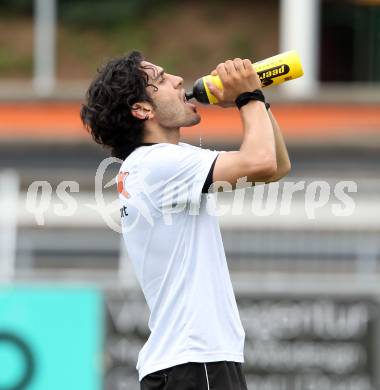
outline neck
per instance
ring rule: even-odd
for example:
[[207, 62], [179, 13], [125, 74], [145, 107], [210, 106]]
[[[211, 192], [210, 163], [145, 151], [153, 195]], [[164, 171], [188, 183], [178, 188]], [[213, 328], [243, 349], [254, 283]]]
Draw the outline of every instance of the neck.
[[180, 137], [180, 133], [179, 128], [165, 128], [157, 126], [153, 128], [151, 127], [145, 129], [143, 140], [144, 143], [167, 143], [178, 144]]

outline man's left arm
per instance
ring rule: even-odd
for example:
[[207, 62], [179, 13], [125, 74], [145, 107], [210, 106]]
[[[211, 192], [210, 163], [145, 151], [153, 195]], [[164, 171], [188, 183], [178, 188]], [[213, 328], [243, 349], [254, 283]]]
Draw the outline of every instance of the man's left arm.
[[269, 108], [268, 112], [272, 125], [275, 141], [276, 154], [277, 166], [277, 172], [273, 177], [268, 180], [268, 182], [274, 182], [279, 180], [284, 177], [290, 172], [291, 168], [291, 164], [285, 142], [279, 126], [273, 114]]

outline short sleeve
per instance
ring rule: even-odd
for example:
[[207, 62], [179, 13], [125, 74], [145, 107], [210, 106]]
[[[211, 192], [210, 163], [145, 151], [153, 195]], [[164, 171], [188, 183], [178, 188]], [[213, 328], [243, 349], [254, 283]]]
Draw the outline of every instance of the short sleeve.
[[154, 206], [161, 211], [167, 210], [173, 208], [183, 208], [187, 205], [200, 203], [203, 187], [210, 170], [219, 152], [200, 148], [184, 144], [175, 145], [169, 144], [158, 144], [149, 148], [149, 152], [144, 155], [140, 162], [140, 170], [144, 184], [145, 192], [148, 197]]

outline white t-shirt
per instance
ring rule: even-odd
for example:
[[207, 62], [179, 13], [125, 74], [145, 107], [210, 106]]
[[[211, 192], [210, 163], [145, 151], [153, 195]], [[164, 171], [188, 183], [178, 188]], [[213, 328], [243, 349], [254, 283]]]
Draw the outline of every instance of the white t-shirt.
[[217, 217], [212, 212], [215, 208], [215, 194], [202, 194], [202, 187], [218, 152], [203, 149], [183, 143], [176, 144], [160, 143], [150, 146], [140, 146], [125, 159], [119, 173], [119, 186], [123, 234], [130, 259], [150, 310], [149, 327], [151, 332], [148, 340], [140, 351], [137, 366], [140, 382], [144, 376], [155, 371], [188, 362], [230, 361], [244, 362], [243, 354], [245, 334], [240, 319], [230, 278]]

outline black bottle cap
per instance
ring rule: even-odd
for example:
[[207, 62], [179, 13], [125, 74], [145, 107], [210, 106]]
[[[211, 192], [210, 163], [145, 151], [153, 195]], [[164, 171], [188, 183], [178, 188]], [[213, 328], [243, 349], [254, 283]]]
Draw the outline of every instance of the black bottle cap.
[[210, 104], [210, 102], [207, 95], [205, 87], [204, 88], [203, 78], [199, 78], [194, 84], [193, 90], [193, 94], [197, 101], [202, 102], [200, 103]]
[[190, 100], [190, 99], [194, 98], [193, 91], [189, 92], [186, 92], [185, 94], [186, 100]]

